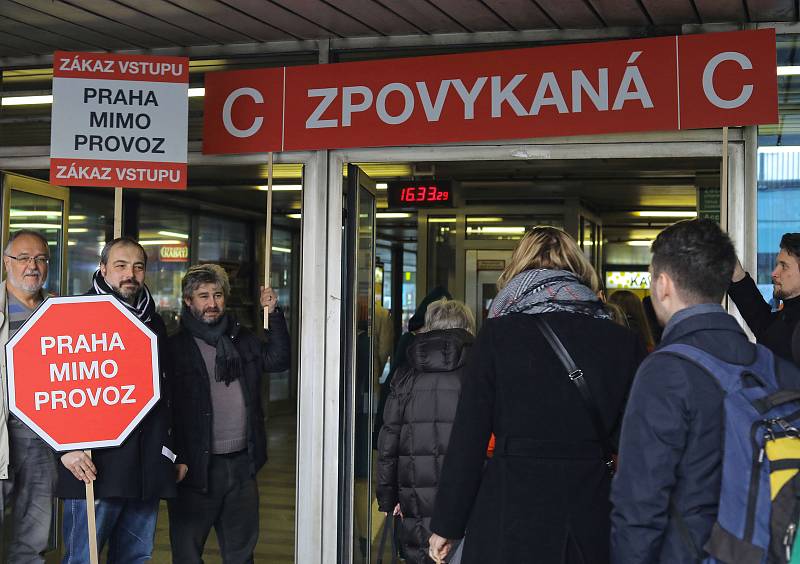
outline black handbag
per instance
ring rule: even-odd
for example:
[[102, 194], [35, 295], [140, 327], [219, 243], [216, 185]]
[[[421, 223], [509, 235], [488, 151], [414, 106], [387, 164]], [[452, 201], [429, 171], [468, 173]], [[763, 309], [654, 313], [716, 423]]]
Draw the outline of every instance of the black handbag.
[[582, 370], [578, 368], [571, 356], [548, 322], [539, 316], [534, 317], [540, 331], [566, 370], [570, 380], [577, 388], [595, 429], [603, 455], [605, 463], [612, 476], [615, 471], [614, 449], [609, 439], [598, 408], [585, 378]]
[[389, 562], [392, 564], [398, 564], [399, 560], [398, 558], [397, 531], [398, 523], [396, 517], [387, 514], [384, 523], [378, 549], [376, 564], [382, 564], [386, 561], [385, 554], [387, 536], [391, 535], [391, 559]]

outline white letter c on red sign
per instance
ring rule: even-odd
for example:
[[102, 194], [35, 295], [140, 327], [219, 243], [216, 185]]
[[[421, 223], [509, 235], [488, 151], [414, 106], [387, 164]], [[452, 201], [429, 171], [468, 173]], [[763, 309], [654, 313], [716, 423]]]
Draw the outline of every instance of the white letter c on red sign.
[[243, 96], [249, 96], [258, 104], [263, 104], [264, 100], [262, 94], [254, 88], [248, 87], [243, 87], [235, 90], [228, 96], [223, 106], [222, 117], [224, 126], [228, 133], [234, 137], [243, 138], [249, 137], [255, 134], [261, 127], [264, 121], [263, 117], [256, 117], [250, 127], [246, 129], [239, 129], [233, 123], [231, 117], [232, 108], [237, 99]]
[[722, 52], [711, 58], [704, 69], [702, 80], [704, 93], [708, 100], [714, 105], [723, 109], [734, 109], [743, 105], [748, 101], [752, 94], [753, 88], [752, 84], [747, 84], [743, 86], [741, 92], [735, 99], [727, 100], [720, 97], [717, 93], [714, 87], [714, 74], [717, 68], [722, 62], [731, 61], [738, 63], [741, 69], [746, 70], [752, 69], [752, 63], [748, 57], [741, 53], [737, 52]]

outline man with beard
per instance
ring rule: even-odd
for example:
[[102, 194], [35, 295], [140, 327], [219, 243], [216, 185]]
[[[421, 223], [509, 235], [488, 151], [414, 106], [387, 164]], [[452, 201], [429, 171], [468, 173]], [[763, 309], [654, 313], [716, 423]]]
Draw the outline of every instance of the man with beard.
[[94, 274], [93, 285], [88, 294], [113, 295], [158, 337], [161, 378], [161, 399], [120, 447], [96, 450], [91, 459], [83, 450], [59, 454], [60, 460], [57, 496], [64, 499], [64, 563], [83, 564], [89, 562], [87, 515], [84, 483], [94, 482], [97, 539], [100, 552], [108, 542], [108, 563], [137, 563], [149, 560], [152, 554], [159, 500], [175, 496], [175, 480], [180, 480], [185, 469], [176, 472], [174, 449], [171, 433], [171, 413], [168, 382], [166, 376], [166, 331], [164, 323], [155, 309], [155, 303], [144, 281], [147, 256], [142, 246], [134, 239], [123, 237], [108, 242], [101, 253], [99, 269]]
[[[49, 538], [56, 476], [56, 468], [51, 449], [21, 421], [9, 413], [2, 393], [0, 400], [0, 502], [0, 547], [4, 538], [11, 540], [0, 560], [13, 564], [43, 562]], [[5, 249], [3, 258], [7, 279], [0, 286], [0, 345], [5, 345], [45, 298], [42, 289], [48, 276], [49, 254], [47, 241], [39, 232], [21, 229], [12, 235]], [[3, 391], [6, 386], [5, 347], [0, 346], [0, 376]], [[13, 506], [9, 524], [4, 521], [4, 509]], [[11, 529], [10, 534], [4, 530], [8, 525]]]
[[792, 360], [792, 337], [800, 319], [800, 233], [785, 233], [781, 239], [780, 250], [776, 260], [776, 266], [771, 275], [774, 297], [782, 302], [782, 307], [775, 312], [764, 299], [750, 275], [746, 273], [738, 261], [736, 265], [728, 293], [759, 343], [765, 346], [781, 357]]
[[172, 556], [174, 564], [201, 564], [204, 545], [212, 526], [216, 531], [223, 563], [230, 564], [252, 563], [259, 530], [259, 507], [256, 474], [267, 460], [265, 426], [260, 395], [263, 372], [287, 370], [290, 357], [289, 337], [284, 317], [277, 305], [277, 296], [271, 288], [261, 288], [260, 303], [268, 316], [269, 328], [263, 340], [242, 326], [225, 307], [231, 291], [227, 275], [219, 265], [205, 264], [190, 268], [182, 282], [183, 307], [179, 332], [169, 339], [169, 352], [174, 364], [173, 390], [176, 451], [179, 465], [188, 465], [188, 472], [178, 488], [178, 497], [168, 502]]

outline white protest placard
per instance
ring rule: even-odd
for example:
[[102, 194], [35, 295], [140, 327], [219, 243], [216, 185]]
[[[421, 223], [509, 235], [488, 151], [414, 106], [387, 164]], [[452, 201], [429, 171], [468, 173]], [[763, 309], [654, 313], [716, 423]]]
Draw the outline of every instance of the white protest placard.
[[185, 189], [187, 185], [187, 146], [189, 58], [65, 52], [55, 52], [54, 57], [50, 182], [62, 185], [173, 189]]

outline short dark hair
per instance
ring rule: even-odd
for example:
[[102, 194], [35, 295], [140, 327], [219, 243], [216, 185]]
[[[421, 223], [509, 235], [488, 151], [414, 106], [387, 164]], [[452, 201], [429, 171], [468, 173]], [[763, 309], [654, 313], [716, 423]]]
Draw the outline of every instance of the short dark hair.
[[100, 264], [107, 265], [110, 253], [113, 247], [120, 245], [131, 245], [139, 248], [144, 258], [145, 268], [147, 265], [147, 254], [143, 246], [138, 241], [131, 237], [123, 236], [114, 239], [106, 243], [101, 252], [100, 259]]
[[19, 237], [26, 236], [37, 238], [44, 246], [47, 250], [49, 256], [50, 253], [47, 239], [41, 232], [30, 229], [21, 229], [12, 233], [9, 238], [6, 246], [4, 250], [4, 254], [8, 253], [13, 242]]
[[653, 276], [657, 276], [662, 272], [668, 273], [673, 279], [683, 299], [690, 303], [720, 303], [725, 295], [730, 283], [737, 259], [735, 249], [729, 237], [716, 222], [708, 219], [697, 219], [678, 222], [662, 231], [657, 237], [652, 246], [652, 260]]
[[780, 249], [786, 250], [787, 253], [800, 260], [800, 233], [785, 233], [782, 237], [780, 243]]
[[191, 299], [195, 291], [202, 285], [207, 283], [219, 285], [223, 291], [224, 296], [227, 298], [230, 293], [230, 287], [228, 275], [222, 267], [216, 264], [207, 263], [190, 267], [187, 272], [182, 281], [182, 295], [184, 299]]

